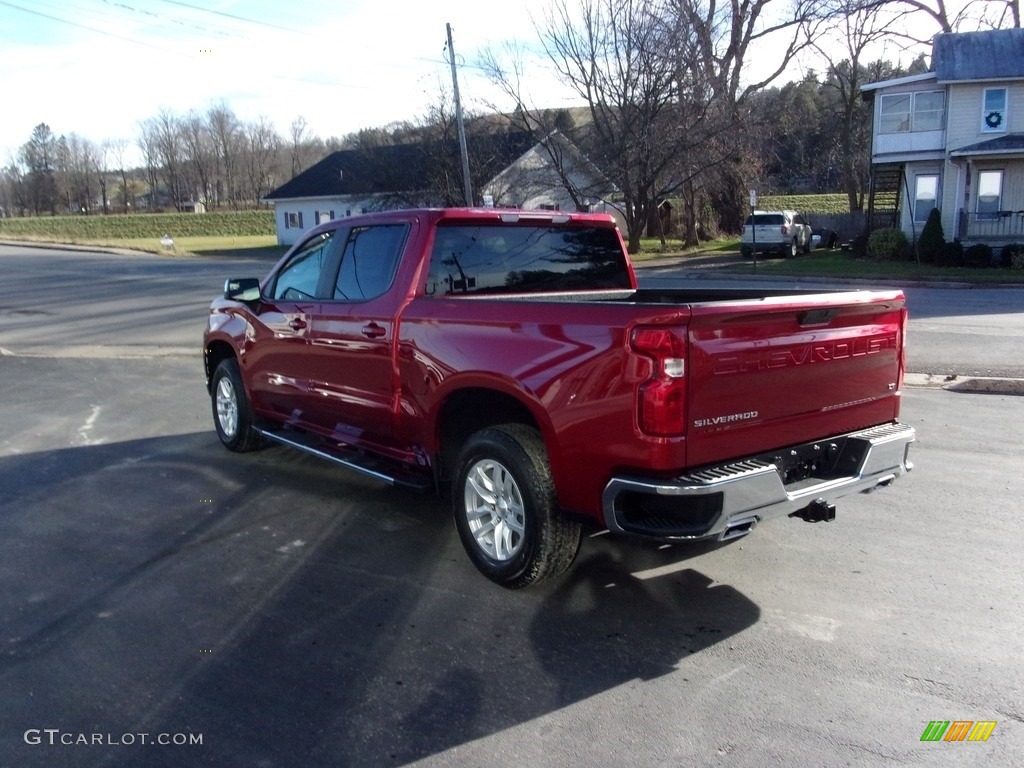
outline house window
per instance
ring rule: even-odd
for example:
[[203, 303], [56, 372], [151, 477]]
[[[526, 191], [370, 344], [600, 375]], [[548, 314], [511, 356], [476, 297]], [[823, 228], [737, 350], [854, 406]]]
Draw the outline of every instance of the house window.
[[944, 130], [944, 92], [940, 91], [914, 93], [912, 131], [933, 131]]
[[302, 211], [299, 212], [290, 212], [286, 213], [285, 224], [286, 229], [303, 229], [302, 216]]
[[914, 215], [914, 222], [925, 222], [933, 208], [938, 208], [938, 193], [939, 175], [916, 175], [915, 186]]
[[1007, 114], [1007, 90], [1003, 88], [989, 88], [984, 91], [982, 110], [981, 131], [990, 133], [999, 132], [1006, 132]]
[[915, 131], [931, 131], [942, 130], [944, 126], [944, 91], [926, 91], [911, 93], [882, 95], [880, 103], [879, 133], [898, 133]]
[[1003, 174], [1003, 170], [984, 170], [979, 172], [978, 177], [977, 210], [979, 219], [993, 219], [998, 217], [998, 213], [1001, 209], [1001, 197]]
[[910, 121], [912, 94], [895, 94], [893, 95], [883, 95], [881, 99], [879, 132], [884, 134], [910, 131]]
[[318, 225], [330, 221], [334, 218], [334, 211], [316, 211], [316, 224]]

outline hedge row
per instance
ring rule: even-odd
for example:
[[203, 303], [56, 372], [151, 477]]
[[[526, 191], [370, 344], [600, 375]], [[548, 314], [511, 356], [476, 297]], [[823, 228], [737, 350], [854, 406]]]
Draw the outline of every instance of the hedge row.
[[932, 244], [927, 243], [923, 234], [919, 241], [917, 250], [900, 229], [887, 228], [874, 231], [868, 236], [862, 234], [853, 240], [854, 254], [876, 260], [891, 261], [919, 261], [943, 267], [996, 268], [1024, 270], [1024, 243], [1014, 243], [994, 248], [986, 243], [978, 243], [965, 247], [958, 239], [947, 243], [941, 236]]
[[200, 214], [177, 213], [113, 215], [6, 218], [0, 219], [0, 237], [25, 238], [35, 237], [57, 241], [114, 240], [159, 237], [166, 233], [174, 237], [205, 237], [275, 235], [274, 215], [272, 211], [231, 211]]

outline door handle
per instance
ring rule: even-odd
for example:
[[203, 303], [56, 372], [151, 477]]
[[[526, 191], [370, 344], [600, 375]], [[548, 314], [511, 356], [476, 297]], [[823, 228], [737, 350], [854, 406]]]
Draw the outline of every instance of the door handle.
[[370, 322], [361, 329], [361, 333], [368, 338], [374, 339], [382, 337], [386, 334], [386, 330], [384, 327], [380, 326], [374, 322]]
[[300, 330], [307, 327], [306, 321], [300, 318], [292, 318], [288, 323], [289, 327], [296, 331]]

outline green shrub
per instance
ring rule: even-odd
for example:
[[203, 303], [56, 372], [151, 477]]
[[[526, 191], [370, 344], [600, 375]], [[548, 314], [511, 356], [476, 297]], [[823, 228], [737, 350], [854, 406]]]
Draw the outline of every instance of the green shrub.
[[988, 268], [993, 266], [993, 249], [988, 244], [982, 243], [978, 243], [967, 248], [964, 254], [964, 266], [971, 268]]
[[870, 234], [867, 244], [867, 257], [875, 260], [894, 261], [899, 259], [904, 252], [907, 241], [906, 235], [900, 229], [892, 228], [878, 229]]
[[963, 265], [964, 261], [964, 250], [962, 244], [958, 239], [953, 241], [945, 243], [938, 253], [936, 259], [936, 264], [945, 267], [958, 267]]
[[929, 214], [918, 241], [918, 251], [921, 261], [927, 263], [932, 263], [936, 261], [939, 253], [946, 242], [941, 222], [941, 215], [939, 209], [933, 208]]
[[1005, 268], [1017, 268], [1014, 261], [1019, 257], [1024, 257], [1024, 244], [1018, 243], [1003, 246], [1000, 252], [999, 262], [999, 266]]
[[1024, 251], [1020, 251], [1012, 255], [1011, 265], [1011, 269], [1024, 271]]

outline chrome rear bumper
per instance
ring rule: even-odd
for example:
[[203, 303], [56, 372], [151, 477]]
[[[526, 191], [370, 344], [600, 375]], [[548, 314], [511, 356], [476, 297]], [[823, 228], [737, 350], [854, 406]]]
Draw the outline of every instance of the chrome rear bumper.
[[604, 521], [610, 531], [673, 540], [729, 539], [747, 534], [757, 523], [775, 517], [801, 512], [812, 504], [829, 503], [842, 496], [860, 492], [869, 492], [888, 485], [914, 467], [908, 457], [910, 444], [915, 440], [914, 428], [897, 422], [702, 469], [667, 481], [625, 476], [612, 478], [603, 494]]

